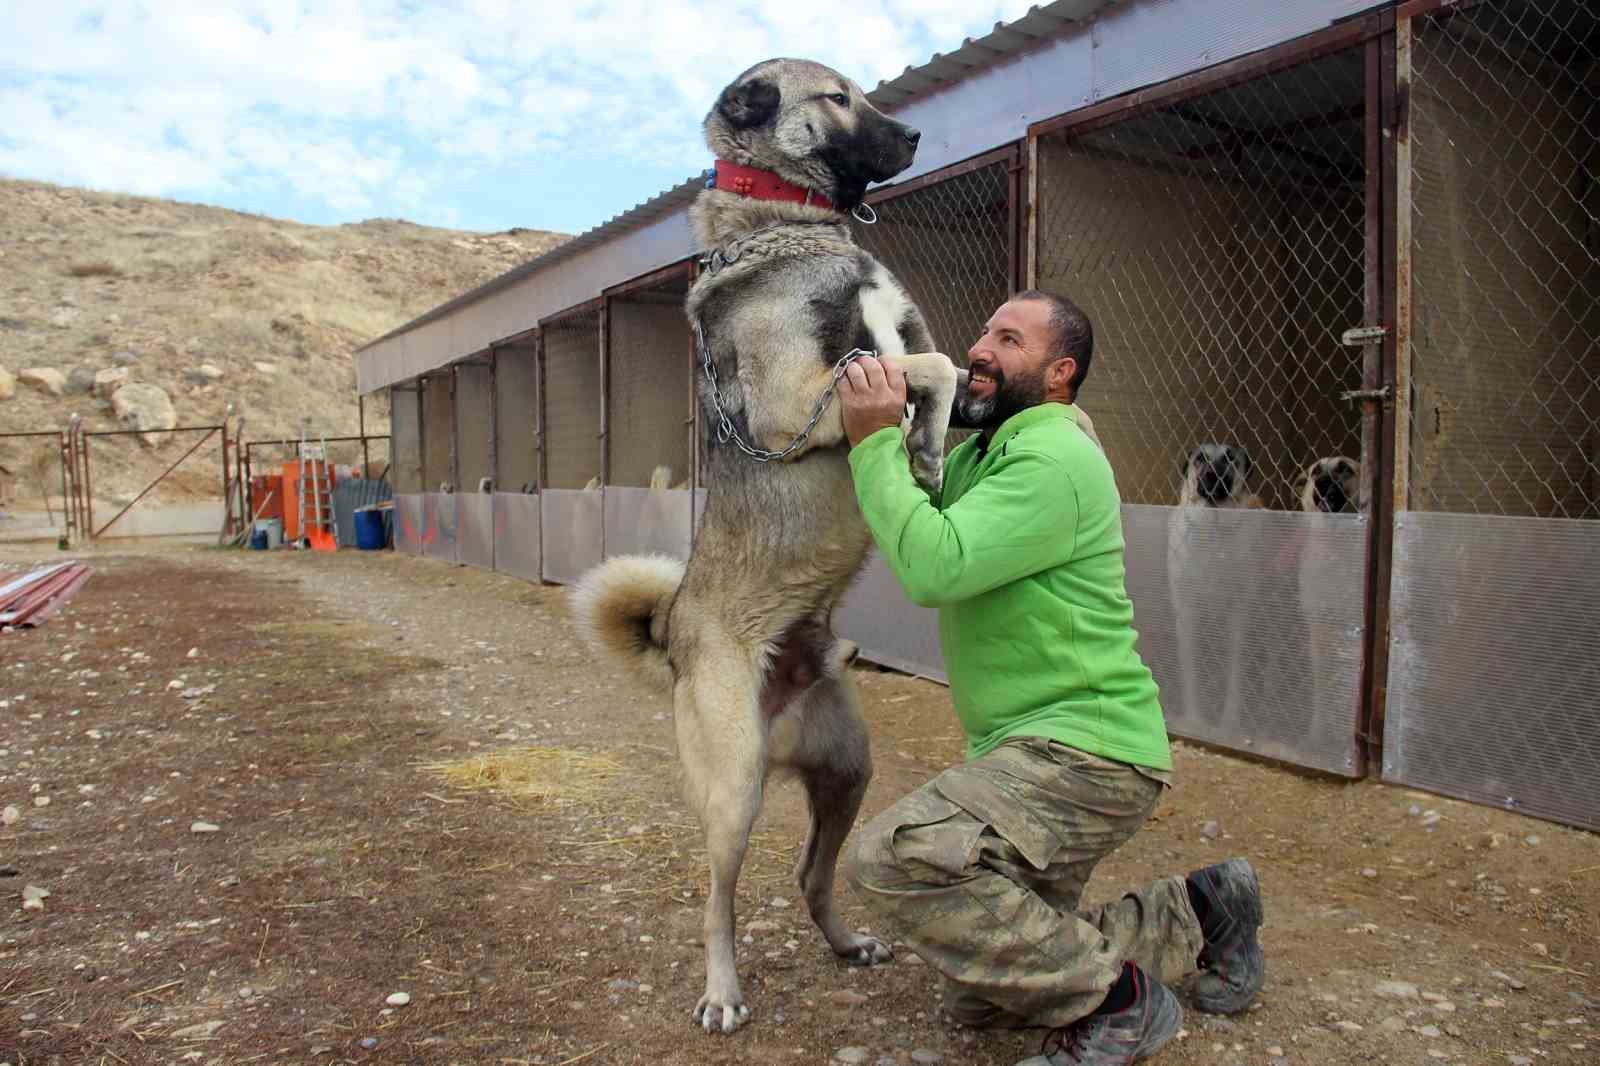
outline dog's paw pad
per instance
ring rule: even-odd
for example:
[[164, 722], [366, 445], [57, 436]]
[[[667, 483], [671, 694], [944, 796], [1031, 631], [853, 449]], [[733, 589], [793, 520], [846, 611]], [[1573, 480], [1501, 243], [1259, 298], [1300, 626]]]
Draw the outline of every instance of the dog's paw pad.
[[751, 1010], [743, 1003], [726, 1004], [715, 1002], [709, 1002], [710, 997], [702, 997], [701, 1001], [696, 1007], [693, 1013], [694, 1022], [699, 1025], [708, 1033], [732, 1033], [751, 1018]]

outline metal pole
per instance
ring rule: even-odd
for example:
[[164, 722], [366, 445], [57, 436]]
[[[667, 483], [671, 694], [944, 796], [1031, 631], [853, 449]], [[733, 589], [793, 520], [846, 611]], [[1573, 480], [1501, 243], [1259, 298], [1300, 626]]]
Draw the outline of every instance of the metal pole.
[[227, 425], [233, 406], [229, 404], [222, 419], [221, 452], [222, 492], [225, 511], [222, 532], [219, 536], [219, 543], [225, 543], [228, 537], [233, 531], [233, 510], [229, 479], [228, 446], [229, 442]]
[[545, 351], [544, 334], [542, 330], [537, 336], [535, 353], [536, 369], [535, 410], [535, 441], [537, 452], [536, 489], [542, 491], [548, 484], [548, 458], [545, 437], [546, 378], [545, 369]]
[[457, 405], [458, 368], [453, 365], [449, 369], [448, 389], [450, 424], [450, 482], [453, 491], [460, 491], [459, 450], [458, 446], [460, 430]]
[[253, 444], [245, 443], [243, 450], [243, 476], [246, 507], [248, 513], [255, 515], [256, 503], [254, 497], [252, 458]]
[[59, 445], [61, 469], [61, 486], [63, 517], [63, 547], [71, 545], [74, 516], [68, 490], [68, 451], [67, 434], [64, 430], [60, 436]]
[[[609, 345], [609, 327], [611, 311], [610, 297], [602, 297], [598, 327], [598, 350], [600, 381], [600, 458], [599, 471], [602, 490], [609, 482], [609, 456], [610, 372]], [[602, 532], [602, 554], [603, 550], [603, 536]]]
[[235, 495], [238, 504], [239, 528], [236, 532], [249, 528], [252, 513], [249, 509], [248, 487], [244, 474], [244, 463], [243, 444], [245, 419], [241, 417], [237, 426], [234, 447], [234, 473]]
[[79, 435], [81, 446], [85, 508], [87, 523], [85, 527], [88, 539], [91, 544], [97, 536], [94, 530], [92, 484], [92, 472], [90, 440], [79, 424]]
[[489, 389], [488, 472], [492, 487], [499, 488], [498, 466], [498, 449], [497, 444], [498, 428], [497, 366], [499, 359], [499, 350], [491, 350], [488, 365]]
[[361, 440], [363, 463], [361, 476], [364, 479], [370, 476], [370, 457], [365, 427], [364, 410], [364, 395], [358, 393], [358, 430]]

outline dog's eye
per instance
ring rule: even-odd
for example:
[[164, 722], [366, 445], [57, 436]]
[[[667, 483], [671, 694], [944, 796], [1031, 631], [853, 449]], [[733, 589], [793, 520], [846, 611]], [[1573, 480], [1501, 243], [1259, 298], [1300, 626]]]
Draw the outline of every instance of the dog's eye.
[[840, 106], [848, 106], [849, 102], [849, 97], [842, 93], [828, 94], [828, 99]]

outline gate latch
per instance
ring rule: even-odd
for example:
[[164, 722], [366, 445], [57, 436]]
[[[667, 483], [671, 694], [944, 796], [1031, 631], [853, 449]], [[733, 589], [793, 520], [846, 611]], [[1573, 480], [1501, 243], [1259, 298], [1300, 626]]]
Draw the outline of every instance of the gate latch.
[[1355, 327], [1345, 330], [1341, 337], [1341, 343], [1345, 346], [1358, 347], [1384, 338], [1389, 332], [1385, 325]]
[[1349, 402], [1381, 401], [1387, 404], [1391, 401], [1393, 394], [1393, 385], [1386, 384], [1379, 389], [1362, 389], [1345, 391], [1340, 394], [1340, 399]]

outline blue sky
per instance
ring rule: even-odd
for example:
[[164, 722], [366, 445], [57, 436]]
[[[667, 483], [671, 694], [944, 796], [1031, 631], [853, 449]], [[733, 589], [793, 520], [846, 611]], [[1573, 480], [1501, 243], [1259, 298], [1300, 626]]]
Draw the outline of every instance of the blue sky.
[[160, 0], [93, 3], [11, 0], [0, 19], [0, 175], [207, 203], [319, 224], [394, 216], [428, 224], [482, 230], [523, 226], [577, 233], [598, 224], [710, 165], [698, 126], [719, 88], [753, 62], [775, 55], [803, 56], [833, 65], [867, 88], [1028, 10], [1027, 0], [808, 0], [804, 3], [685, 0], [574, 0], [556, 4], [479, 0], [437, 5], [416, 0]]

